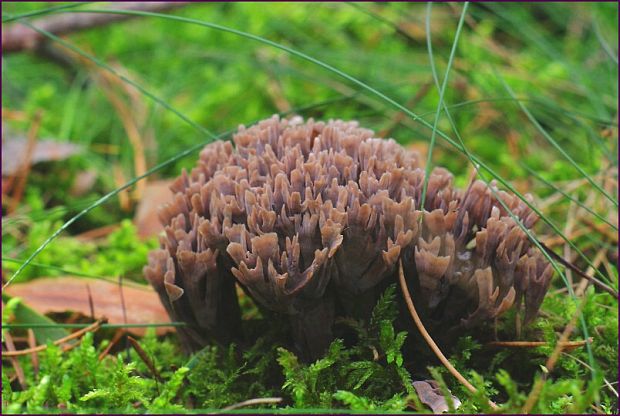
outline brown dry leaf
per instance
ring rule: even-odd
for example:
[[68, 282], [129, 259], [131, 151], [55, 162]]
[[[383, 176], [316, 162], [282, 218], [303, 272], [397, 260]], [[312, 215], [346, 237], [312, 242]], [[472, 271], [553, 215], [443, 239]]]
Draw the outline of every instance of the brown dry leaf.
[[[44, 314], [55, 312], [75, 311], [90, 317], [90, 308], [87, 284], [90, 288], [94, 310], [95, 318], [107, 317], [110, 324], [122, 324], [124, 321], [119, 286], [116, 282], [79, 277], [63, 276], [65, 277], [41, 278], [25, 283], [14, 284], [5, 289], [10, 296], [19, 297], [30, 307], [39, 313]], [[169, 318], [156, 293], [150, 286], [124, 285], [123, 290], [126, 305], [127, 323], [132, 324], [165, 323], [170, 322]], [[173, 331], [173, 327], [155, 327], [156, 333], [160, 335]], [[146, 332], [146, 328], [128, 328], [129, 332], [141, 336]]]
[[[449, 406], [439, 387], [438, 383], [434, 380], [426, 380], [424, 381], [417, 381], [413, 382], [413, 385], [421, 402], [429, 407], [434, 414], [441, 414], [449, 411]], [[461, 404], [460, 400], [452, 394], [451, 397], [454, 409], [457, 409]]]
[[170, 202], [173, 196], [172, 192], [169, 188], [174, 180], [161, 180], [149, 182], [146, 186], [142, 197], [138, 205], [134, 219], [136, 225], [138, 230], [138, 235], [142, 238], [149, 238], [158, 235], [163, 229], [158, 216], [157, 211], [162, 204]]
[[[29, 162], [33, 165], [40, 162], [63, 160], [71, 156], [79, 153], [83, 150], [81, 146], [72, 143], [49, 140], [37, 140]], [[23, 167], [24, 162], [27, 158], [28, 140], [23, 137], [16, 137], [12, 138], [4, 138], [2, 142], [2, 175], [6, 176], [14, 174], [20, 171]]]

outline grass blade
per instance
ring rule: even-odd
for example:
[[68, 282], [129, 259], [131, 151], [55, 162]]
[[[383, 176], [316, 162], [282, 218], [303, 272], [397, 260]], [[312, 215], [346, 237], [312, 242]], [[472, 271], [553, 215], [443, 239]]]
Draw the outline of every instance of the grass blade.
[[[107, 9], [99, 9], [95, 10], [80, 10], [76, 13], [105, 13], [128, 14], [149, 17], [155, 17], [197, 25], [233, 34], [268, 45], [310, 62], [339, 76], [351, 82], [374, 95], [410, 116], [412, 120], [418, 122], [424, 126], [435, 131], [441, 137], [462, 153], [467, 153], [466, 149], [440, 130], [436, 129], [428, 122], [388, 96], [354, 77], [328, 64], [306, 54], [265, 38], [217, 24], [190, 18], [151, 12], [134, 11]], [[565, 237], [555, 224], [550, 221], [519, 192], [478, 157], [471, 154], [470, 159], [474, 164], [483, 168], [503, 185], [517, 196], [549, 225], [553, 228], [556, 233], [564, 238], [567, 243], [576, 249], [573, 243]], [[112, 192], [96, 202], [98, 205], [139, 180], [154, 172], [153, 168], [142, 176], [131, 181], [123, 187]], [[63, 230], [59, 231], [51, 237], [28, 259], [31, 260]], [[191, 149], [182, 153], [183, 157], [200, 147], [196, 146]], [[85, 213], [81, 213], [69, 221], [74, 221]], [[18, 272], [21, 272], [21, 267], [9, 280], [13, 280]], [[559, 272], [557, 266], [549, 256], [548, 260], [555, 264], [555, 269]], [[170, 162], [156, 168], [160, 169], [173, 162]], [[535, 240], [533, 236], [526, 230], [528, 237]], [[592, 263], [586, 258], [589, 264]], [[174, 161], [178, 160], [175, 156]]]
[[[448, 81], [449, 73], [451, 68], [466, 14], [469, 3], [465, 1], [463, 8], [458, 24], [450, 54], [446, 70], [446, 72], [439, 91], [439, 101], [436, 112], [432, 130], [425, 169], [425, 177], [421, 197], [420, 206], [422, 210], [424, 206], [429, 179], [432, 161], [432, 155], [435, 143], [438, 122], [443, 106], [443, 102], [445, 91]], [[433, 73], [436, 83], [439, 83], [435, 72], [433, 64]], [[428, 3], [428, 9], [427, 18], [430, 13], [431, 3]], [[430, 46], [430, 36], [426, 36], [428, 40]], [[432, 50], [429, 50], [432, 58]]]
[[582, 202], [576, 198], [573, 197], [569, 194], [563, 191], [552, 183], [548, 181], [544, 178], [536, 171], [520, 161], [519, 165], [527, 171], [531, 175], [541, 182], [555, 191], [561, 194], [566, 198], [575, 203], [582, 208], [594, 216], [599, 220], [605, 223], [611, 227], [618, 232], [618, 227], [588, 207]]
[[[610, 195], [585, 172], [566, 152], [550, 135], [540, 124], [523, 103], [519, 101], [516, 101], [522, 111], [523, 111], [530, 121], [552, 146], [576, 169], [581, 175], [587, 179], [590, 184], [607, 198], [611, 202], [618, 208], [618, 202]], [[500, 80], [510, 95], [513, 97], [515, 96], [514, 92], [497, 71], [496, 75]]]
[[[560, 270], [559, 266], [553, 257], [536, 238], [529, 229], [525, 227], [517, 216], [513, 214], [509, 208], [494, 190], [492, 186], [488, 186], [492, 193], [510, 216], [549, 261], [554, 269], [561, 277], [570, 294], [573, 301], [576, 305], [579, 303], [565, 274]], [[427, 45], [429, 53], [429, 58], [435, 83], [438, 87], [439, 82], [435, 68], [432, 47], [430, 25], [431, 4], [430, 1], [427, 5], [426, 25]], [[455, 124], [447, 108], [444, 103], [444, 108], [452, 128], [460, 143], [464, 150], [465, 154], [472, 164], [476, 165], [472, 156], [467, 150]], [[597, 371], [594, 366], [594, 356], [590, 345], [588, 342], [586, 346], [591, 367], [592, 379], [595, 379]], [[580, 314], [580, 320], [581, 328], [586, 340], [589, 335], [583, 314]], [[476, 169], [479, 175], [484, 182], [490, 185], [490, 181], [486, 179], [480, 170]], [[550, 224], [552, 224], [545, 216], [539, 215], [543, 218]], [[507, 187], [517, 193], [506, 182]], [[559, 229], [554, 224], [554, 228]], [[524, 198], [523, 200], [530, 205]], [[500, 177], [493, 175], [498, 179]], [[561, 236], [568, 241], [563, 235]]]
[[[210, 142], [214, 140], [220, 139], [232, 133], [232, 130], [228, 131], [216, 136], [205, 128], [199, 125], [177, 110], [162, 99], [156, 96], [137, 83], [120, 74], [111, 67], [103, 62], [73, 45], [48, 32], [35, 27], [28, 23], [24, 22], [24, 24], [84, 57], [117, 76], [137, 89], [143, 94], [173, 113], [200, 132], [211, 137], [206, 141], [193, 146], [148, 170], [143, 174], [133, 179], [105, 195], [86, 207], [66, 222], [38, 247], [20, 266], [7, 281], [2, 287], [5, 288], [29, 265], [31, 261], [65, 230], [79, 219], [95, 208], [124, 190], [132, 186], [139, 181], [200, 149]], [[311, 108], [317, 104], [307, 107]], [[319, 103], [320, 106], [325, 103]]]
[[21, 14], [15, 15], [9, 15], [5, 18], [3, 18], [2, 23], [7, 23], [25, 18], [28, 18], [52, 13], [64, 10], [71, 9], [85, 5], [91, 4], [94, 2], [80, 2], [76, 3], [61, 5], [43, 9]]

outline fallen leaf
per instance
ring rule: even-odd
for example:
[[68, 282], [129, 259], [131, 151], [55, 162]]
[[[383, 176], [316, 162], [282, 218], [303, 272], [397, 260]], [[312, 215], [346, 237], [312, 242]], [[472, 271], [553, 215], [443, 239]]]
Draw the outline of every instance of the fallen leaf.
[[[412, 383], [422, 403], [428, 406], [435, 415], [449, 411], [449, 406], [439, 387], [438, 383], [434, 380], [427, 380], [423, 381], [416, 381]], [[451, 399], [453, 404], [453, 408], [456, 409], [461, 406], [461, 402], [458, 398], [451, 394]]]
[[[87, 285], [90, 289], [95, 318], [107, 317], [110, 324], [125, 324], [123, 313], [119, 286], [116, 282], [80, 277], [64, 276], [66, 277], [38, 278], [29, 282], [13, 284], [4, 291], [11, 296], [21, 298], [25, 304], [40, 314], [71, 311], [78, 312], [87, 316], [91, 316]], [[157, 294], [150, 286], [130, 285], [124, 284], [123, 289], [128, 324], [168, 323], [170, 320]], [[158, 335], [174, 331], [173, 327], [155, 327]], [[129, 332], [141, 336], [146, 332], [146, 328], [128, 328]]]
[[173, 193], [169, 188], [174, 180], [160, 180], [147, 183], [142, 197], [137, 207], [134, 219], [138, 232], [138, 235], [142, 238], [149, 238], [158, 235], [163, 229], [157, 213], [158, 208], [165, 203], [172, 201]]
[[[62, 160], [79, 153], [84, 149], [80, 146], [73, 143], [48, 140], [37, 140], [35, 144], [30, 160], [31, 165], [41, 162]], [[14, 174], [20, 171], [27, 159], [28, 141], [25, 137], [14, 137], [10, 138], [3, 138], [2, 143], [2, 175], [6, 176]]]

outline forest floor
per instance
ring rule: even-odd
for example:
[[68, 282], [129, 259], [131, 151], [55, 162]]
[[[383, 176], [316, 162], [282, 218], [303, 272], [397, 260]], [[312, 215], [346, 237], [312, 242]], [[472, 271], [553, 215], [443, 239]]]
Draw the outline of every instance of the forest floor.
[[[428, 350], [411, 364], [404, 340], [418, 335], [395, 332], [393, 298], [401, 295], [396, 285], [388, 290], [375, 309], [372, 321], [359, 323], [367, 337], [352, 346], [335, 340], [324, 358], [306, 366], [279, 341], [285, 328], [268, 324], [248, 298], [241, 297], [244, 320], [259, 339], [252, 348], [211, 346], [192, 356], [184, 355], [167, 315], [141, 273], [149, 251], [158, 246], [157, 206], [170, 198], [169, 181], [195, 164], [200, 148], [217, 136], [227, 140], [232, 130], [276, 114], [357, 120], [381, 137], [391, 138], [454, 173], [456, 186], [465, 187], [475, 169], [470, 160], [472, 154], [492, 170], [479, 169], [479, 174], [500, 181], [500, 188], [532, 194], [541, 218], [534, 232], [557, 255], [618, 293], [618, 226], [618, 5], [614, 3], [463, 4], [353, 3], [226, 3], [178, 5], [174, 9], [120, 15], [131, 19], [55, 36], [48, 20], [62, 16], [71, 23], [87, 17], [79, 10], [118, 9], [114, 4], [3, 3], [2, 120], [2, 228], [3, 324], [2, 413], [67, 413], [263, 411], [431, 412], [412, 380], [436, 380], [440, 396], [449, 390], [462, 403], [453, 412], [618, 413], [618, 299], [560, 263], [537, 319], [520, 334], [520, 344], [491, 345], [475, 331], [447, 353], [452, 365], [478, 389], [476, 394], [463, 387]], [[9, 51], [8, 32], [21, 24], [16, 40], [31, 39]], [[507, 319], [495, 329], [507, 342], [513, 320]], [[467, 152], [450, 144], [446, 138], [463, 143]], [[570, 345], [559, 345], [563, 334]]]

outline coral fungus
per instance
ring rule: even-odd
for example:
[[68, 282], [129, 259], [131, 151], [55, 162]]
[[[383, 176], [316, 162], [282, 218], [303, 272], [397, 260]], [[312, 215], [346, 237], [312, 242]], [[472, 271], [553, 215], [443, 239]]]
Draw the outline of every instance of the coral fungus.
[[174, 200], [159, 211], [165, 230], [160, 249], [151, 253], [145, 275], [157, 291], [172, 318], [189, 324], [179, 331], [186, 348], [193, 351], [213, 339], [226, 342], [240, 336], [241, 320], [235, 287], [236, 283], [262, 308], [289, 318], [294, 345], [305, 358], [319, 357], [333, 337], [332, 328], [336, 316], [367, 318], [381, 291], [396, 279], [397, 263], [401, 260], [418, 309], [440, 328], [469, 328], [497, 317], [514, 305], [524, 312], [526, 322], [534, 318], [553, 275], [551, 267], [531, 245], [525, 233], [499, 202], [498, 197], [528, 229], [538, 218], [522, 200], [479, 181], [472, 181], [464, 192], [453, 188], [451, 173], [438, 167], [430, 174], [424, 207], [419, 206], [425, 177], [417, 156], [393, 141], [373, 137], [373, 131], [358, 127], [357, 122], [284, 119], [275, 116], [248, 128], [241, 126], [231, 142], [217, 141], [204, 147], [197, 166], [189, 173], [185, 172], [173, 183]]

